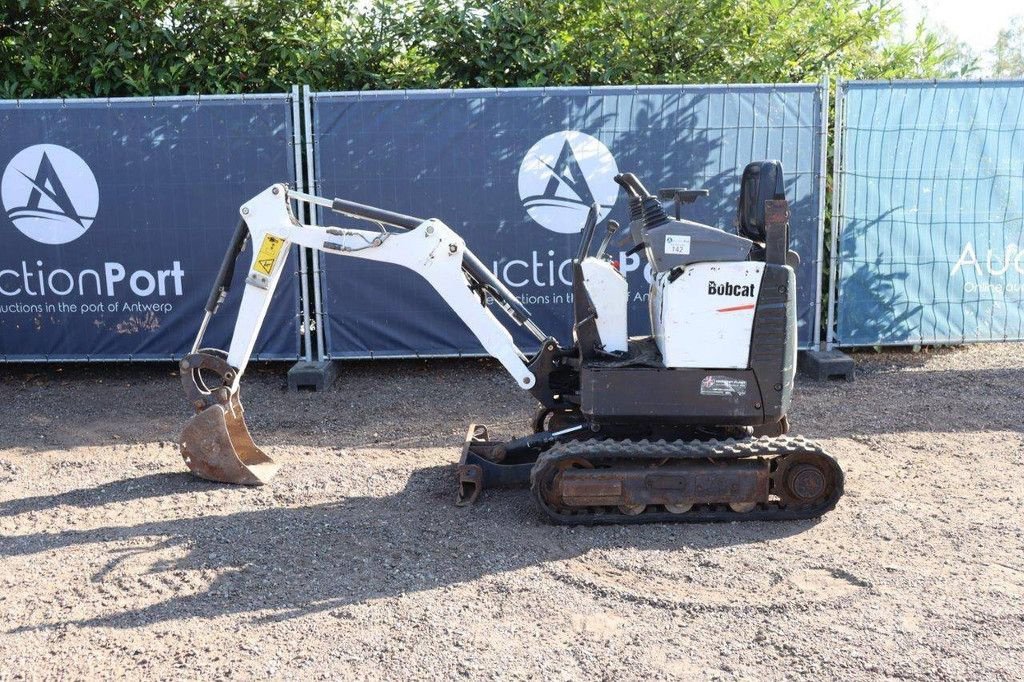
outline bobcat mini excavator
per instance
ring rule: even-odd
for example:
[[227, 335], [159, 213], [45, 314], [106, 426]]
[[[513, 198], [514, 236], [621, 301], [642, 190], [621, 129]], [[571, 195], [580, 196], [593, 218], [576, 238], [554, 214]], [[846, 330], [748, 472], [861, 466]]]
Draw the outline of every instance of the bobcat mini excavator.
[[[292, 243], [327, 253], [401, 265], [418, 273], [450, 306], [490, 354], [540, 403], [529, 435], [505, 442], [491, 441], [484, 426], [470, 425], [458, 469], [458, 504], [471, 504], [485, 487], [528, 485], [540, 509], [555, 522], [573, 524], [807, 519], [831, 511], [843, 491], [843, 473], [834, 459], [808, 439], [786, 436], [796, 360], [795, 282], [781, 164], [761, 161], [744, 169], [735, 234], [667, 215], [658, 197], [650, 194], [632, 173], [615, 177], [629, 198], [629, 237], [651, 265], [650, 307], [651, 335], [629, 338], [627, 331], [628, 283], [606, 251], [616, 226], [613, 221], [593, 254], [599, 206], [591, 207], [573, 263], [573, 344], [567, 348], [538, 328], [527, 309], [466, 246], [464, 240], [441, 221], [414, 217], [340, 199], [328, 200], [275, 184], [246, 202], [209, 299], [193, 348], [180, 364], [183, 386], [196, 413], [183, 430], [181, 452], [188, 467], [201, 478], [230, 483], [265, 484], [279, 466], [253, 442], [244, 420], [238, 387]], [[207, 325], [228, 291], [237, 257], [250, 239], [254, 250], [228, 351], [201, 347]], [[313, 204], [371, 224], [371, 230], [299, 224], [290, 208], [292, 200]], [[499, 310], [531, 333], [541, 345], [535, 354], [523, 353], [495, 314]], [[673, 190], [676, 202], [693, 200], [697, 193]]]

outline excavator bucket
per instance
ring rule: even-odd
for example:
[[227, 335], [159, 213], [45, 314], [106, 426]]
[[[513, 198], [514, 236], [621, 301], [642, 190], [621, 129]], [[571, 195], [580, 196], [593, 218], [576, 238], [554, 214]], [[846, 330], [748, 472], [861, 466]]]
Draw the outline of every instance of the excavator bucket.
[[202, 369], [230, 378], [230, 369], [223, 371], [222, 358], [200, 352], [186, 357], [182, 364], [182, 374], [187, 393], [191, 394], [197, 413], [186, 425], [181, 436], [181, 453], [188, 468], [196, 475], [207, 480], [242, 485], [262, 485], [268, 483], [276, 473], [280, 465], [274, 461], [255, 444], [244, 421], [244, 412], [237, 391], [232, 394], [226, 386], [210, 390], [199, 377]]
[[254, 443], [247, 429], [241, 410], [226, 409], [220, 405], [213, 405], [200, 412], [187, 423], [183, 431], [181, 441], [181, 453], [186, 464], [195, 475], [212, 481], [246, 485], [262, 485], [268, 483], [280, 467]]

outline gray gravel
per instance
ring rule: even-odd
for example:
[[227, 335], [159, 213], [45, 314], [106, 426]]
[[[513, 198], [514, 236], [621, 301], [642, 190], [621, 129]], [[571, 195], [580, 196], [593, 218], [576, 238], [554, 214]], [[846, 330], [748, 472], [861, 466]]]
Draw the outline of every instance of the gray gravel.
[[534, 405], [492, 361], [350, 363], [327, 394], [287, 394], [283, 365], [253, 366], [242, 396], [256, 439], [285, 466], [272, 485], [257, 490], [204, 483], [187, 475], [174, 443], [188, 413], [172, 366], [3, 366], [0, 377], [0, 678], [241, 678], [730, 679], [1024, 679], [1024, 457], [1022, 453], [1024, 345], [1005, 344], [914, 354], [859, 354], [856, 383], [800, 381], [792, 419], [795, 431], [822, 441], [847, 471], [847, 493], [835, 511], [820, 522], [574, 529], [547, 525], [522, 491], [487, 492], [474, 509], [454, 508], [453, 466], [468, 421], [487, 423], [500, 435], [522, 433]]

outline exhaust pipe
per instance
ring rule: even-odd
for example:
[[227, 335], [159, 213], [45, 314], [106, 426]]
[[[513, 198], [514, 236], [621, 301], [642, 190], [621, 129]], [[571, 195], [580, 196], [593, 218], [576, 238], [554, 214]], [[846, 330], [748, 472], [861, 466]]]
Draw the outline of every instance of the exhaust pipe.
[[184, 427], [180, 441], [181, 453], [186, 465], [198, 477], [217, 482], [246, 485], [262, 485], [268, 483], [276, 473], [280, 465], [276, 463], [254, 443], [246, 424], [237, 386], [234, 381], [237, 371], [226, 362], [226, 353], [216, 349], [203, 349], [183, 357], [180, 366], [182, 383], [186, 394], [196, 413]]

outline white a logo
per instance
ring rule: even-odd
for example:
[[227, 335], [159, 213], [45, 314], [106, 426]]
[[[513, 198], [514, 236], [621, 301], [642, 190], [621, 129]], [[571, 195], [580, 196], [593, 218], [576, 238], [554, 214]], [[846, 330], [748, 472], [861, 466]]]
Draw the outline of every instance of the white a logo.
[[97, 182], [91, 170], [83, 159], [67, 148], [51, 144], [39, 144], [23, 149], [10, 160], [0, 180], [0, 197], [7, 215], [18, 230], [35, 241], [46, 244], [63, 244], [73, 241], [85, 233], [92, 224], [97, 214], [99, 198]]
[[596, 201], [600, 206], [599, 221], [609, 213], [618, 196], [618, 185], [613, 181], [618, 169], [614, 158], [605, 145], [592, 136], [576, 131], [563, 131], [543, 137], [528, 152], [522, 162], [518, 177], [519, 195], [531, 218], [546, 229], [560, 233], [576, 233], [582, 229], [591, 206]]

